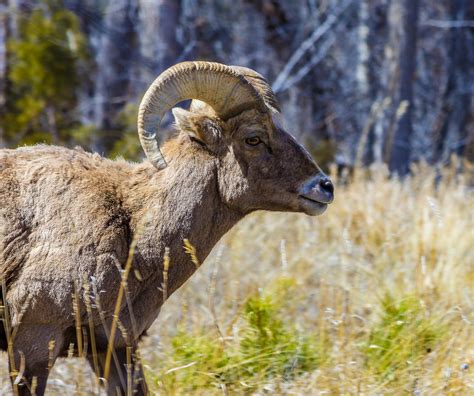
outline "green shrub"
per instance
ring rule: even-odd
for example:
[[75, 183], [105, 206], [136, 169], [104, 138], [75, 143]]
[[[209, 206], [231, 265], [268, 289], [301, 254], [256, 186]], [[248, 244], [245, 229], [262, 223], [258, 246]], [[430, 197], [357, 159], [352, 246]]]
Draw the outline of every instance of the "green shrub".
[[173, 349], [175, 362], [181, 366], [190, 366], [168, 374], [173, 383], [178, 382], [184, 385], [190, 390], [217, 386], [222, 382], [232, 382], [232, 378], [229, 377], [230, 373], [225, 370], [230, 361], [231, 357], [227, 351], [223, 348], [223, 344], [217, 339], [205, 334], [193, 335], [183, 331], [179, 331], [172, 341], [172, 345]]
[[298, 374], [316, 368], [321, 359], [321, 347], [315, 334], [304, 334], [285, 323], [278, 312], [278, 305], [271, 295], [249, 297], [245, 305], [244, 314], [247, 324], [240, 345], [240, 352], [246, 363], [241, 366], [246, 376], [275, 377], [281, 377], [288, 379]]
[[168, 370], [161, 378], [165, 389], [178, 383], [188, 391], [225, 385], [229, 389], [255, 388], [269, 379], [289, 380], [297, 375], [314, 370], [321, 362], [325, 354], [325, 346], [324, 337], [321, 341], [315, 333], [296, 330], [284, 316], [284, 307], [295, 287], [294, 281], [286, 278], [277, 282], [276, 286], [265, 293], [253, 295], [246, 301], [239, 316], [244, 322], [237, 335], [225, 343], [217, 337], [207, 333], [192, 335], [187, 332], [179, 331], [172, 341], [172, 356], [177, 369]]
[[19, 36], [8, 40], [9, 63], [8, 68], [8, 94], [6, 98], [5, 109], [0, 120], [5, 126], [5, 135], [17, 138], [21, 136], [21, 141], [12, 140], [17, 144], [30, 144], [40, 142], [53, 142], [68, 141], [70, 129], [78, 124], [78, 114], [71, 110], [77, 103], [77, 88], [85, 77], [81, 72], [90, 60], [85, 37], [81, 30], [79, 18], [73, 13], [64, 8], [62, 0], [50, 0], [33, 9], [28, 15], [20, 14], [17, 20], [19, 28]]
[[419, 298], [410, 295], [397, 300], [389, 293], [381, 301], [381, 314], [380, 319], [372, 329], [367, 342], [364, 346], [367, 366], [377, 375], [386, 380], [396, 380], [402, 371], [407, 369], [416, 368], [426, 354], [432, 351], [436, 344], [442, 337], [444, 332], [442, 324], [435, 319], [430, 317]]

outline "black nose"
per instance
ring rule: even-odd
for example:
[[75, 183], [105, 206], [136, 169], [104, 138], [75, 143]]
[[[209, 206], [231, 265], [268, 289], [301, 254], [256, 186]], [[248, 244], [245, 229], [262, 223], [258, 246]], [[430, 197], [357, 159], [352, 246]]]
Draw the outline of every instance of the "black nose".
[[325, 176], [323, 176], [320, 181], [319, 184], [322, 190], [332, 195], [334, 192], [334, 188], [333, 184], [330, 179]]
[[311, 178], [300, 188], [299, 192], [301, 197], [324, 204], [328, 204], [332, 202], [334, 198], [334, 187], [330, 179], [324, 174], [324, 173], [320, 172]]
[[334, 198], [334, 186], [330, 179], [323, 173], [321, 171], [316, 177], [313, 182], [313, 192], [315, 195], [315, 199], [325, 203], [331, 203]]

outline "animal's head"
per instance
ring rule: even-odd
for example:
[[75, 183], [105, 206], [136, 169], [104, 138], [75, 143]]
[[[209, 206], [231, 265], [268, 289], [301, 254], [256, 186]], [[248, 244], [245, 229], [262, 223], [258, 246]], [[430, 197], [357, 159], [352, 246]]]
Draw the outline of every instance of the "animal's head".
[[227, 205], [244, 212], [261, 209], [270, 210], [303, 212], [310, 215], [320, 215], [333, 199], [333, 185], [307, 152], [281, 125], [278, 103], [270, 87], [262, 76], [250, 69], [207, 62], [185, 62], [172, 67], [159, 76], [146, 93], [140, 106], [138, 121], [138, 129], [141, 142], [148, 159], [159, 169], [165, 168], [167, 164], [158, 146], [156, 135], [162, 115], [177, 103], [186, 99], [194, 99], [189, 111], [175, 107], [173, 113], [181, 135], [195, 149], [204, 150], [212, 160], [218, 161], [218, 186], [220, 194]]

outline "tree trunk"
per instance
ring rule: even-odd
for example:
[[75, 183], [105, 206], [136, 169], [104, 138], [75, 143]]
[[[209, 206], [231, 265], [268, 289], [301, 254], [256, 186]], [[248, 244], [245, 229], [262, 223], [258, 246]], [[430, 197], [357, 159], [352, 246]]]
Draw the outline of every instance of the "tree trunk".
[[141, 31], [138, 37], [141, 53], [149, 66], [146, 74], [143, 79], [145, 89], [150, 81], [158, 74], [175, 63], [179, 58], [183, 49], [177, 41], [177, 32], [181, 10], [181, 6], [179, 1], [171, 0], [159, 0], [151, 2], [150, 1], [140, 0], [138, 19]]
[[[434, 142], [434, 162], [447, 161], [452, 153], [463, 155], [466, 147], [474, 132], [469, 137], [468, 130], [468, 120], [472, 97], [471, 99], [473, 85], [469, 86], [470, 77], [469, 74], [470, 65], [469, 52], [469, 45], [474, 46], [472, 35], [468, 29], [464, 28], [451, 28], [449, 34], [450, 38], [448, 56], [449, 61], [448, 66], [448, 78], [444, 95], [441, 116], [444, 118], [438, 131], [435, 131]], [[469, 18], [466, 12], [467, 4], [467, 0], [453, 0], [450, 5], [450, 21], [462, 21]]]
[[7, 76], [7, 48], [8, 28], [7, 7], [6, 0], [0, 0], [0, 122], [0, 145], [0, 149], [6, 146], [4, 126], [3, 117], [5, 116]]
[[54, 108], [51, 104], [46, 107], [46, 111], [48, 130], [52, 138], [52, 140], [53, 144], [57, 145], [60, 141], [58, 128], [57, 127], [56, 116]]
[[[123, 108], [127, 99], [127, 93], [130, 88], [130, 76], [133, 62], [137, 60], [137, 52], [135, 43], [136, 37], [135, 27], [136, 17], [136, 2], [132, 0], [116, 0], [107, 2], [104, 15], [104, 19], [99, 22], [101, 26], [95, 60], [98, 64], [94, 90], [94, 105], [95, 124], [98, 129], [109, 132], [117, 128], [117, 116]], [[92, 150], [101, 153], [105, 152], [112, 147], [117, 135], [110, 133], [106, 135], [94, 136], [92, 144]]]
[[357, 61], [355, 77], [356, 77], [358, 101], [357, 102], [357, 129], [361, 132], [355, 159], [355, 165], [358, 166], [363, 163], [367, 164], [373, 162], [372, 149], [373, 141], [370, 135], [372, 130], [372, 121], [368, 115], [367, 111], [370, 107], [369, 100], [370, 95], [369, 78], [369, 59], [370, 55], [369, 44], [369, 6], [366, 0], [360, 0], [358, 7], [358, 23], [357, 34], [358, 38], [357, 43], [357, 53], [358, 57]]
[[400, 23], [392, 26], [398, 38], [399, 44], [399, 49], [397, 63], [397, 67], [399, 75], [398, 82], [398, 93], [397, 98], [394, 131], [394, 135], [390, 149], [390, 154], [389, 167], [391, 171], [402, 176], [408, 173], [409, 169], [410, 155], [410, 143], [412, 132], [413, 87], [413, 82], [416, 65], [416, 51], [417, 29], [419, 6], [419, 0], [398, 0], [392, 5], [399, 9], [395, 12], [400, 16]]

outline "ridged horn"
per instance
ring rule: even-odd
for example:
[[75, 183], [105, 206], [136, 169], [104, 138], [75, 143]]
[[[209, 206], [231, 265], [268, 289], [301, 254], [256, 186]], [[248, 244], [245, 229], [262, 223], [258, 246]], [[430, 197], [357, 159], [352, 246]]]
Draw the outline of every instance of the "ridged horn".
[[230, 66], [244, 76], [256, 89], [263, 98], [266, 105], [272, 110], [277, 112], [281, 112], [277, 99], [271, 87], [263, 76], [255, 71], [249, 68], [240, 66]]
[[138, 116], [138, 132], [141, 144], [147, 157], [157, 169], [162, 169], [168, 166], [159, 148], [157, 133], [162, 118], [166, 112], [179, 102], [189, 99], [196, 99], [205, 102], [211, 106], [222, 119], [228, 119], [247, 109], [255, 108], [262, 112], [275, 111], [279, 107], [273, 99], [269, 100], [261, 80], [269, 87], [262, 76], [250, 69], [228, 66], [218, 63], [198, 61], [200, 62], [184, 62], [171, 67], [158, 76], [146, 92], [140, 104]]

